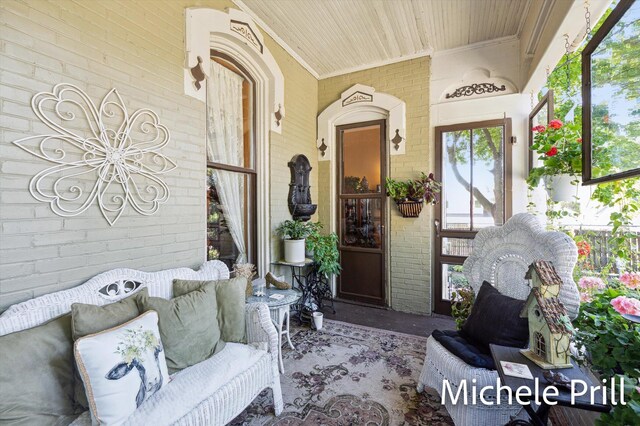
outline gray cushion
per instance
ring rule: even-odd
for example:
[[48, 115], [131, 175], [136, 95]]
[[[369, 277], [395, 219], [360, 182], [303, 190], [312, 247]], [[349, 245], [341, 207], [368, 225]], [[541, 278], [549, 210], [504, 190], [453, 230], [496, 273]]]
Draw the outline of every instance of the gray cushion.
[[139, 309], [143, 312], [153, 310], [158, 312], [160, 336], [164, 349], [166, 362], [170, 374], [205, 360], [222, 349], [224, 345], [220, 340], [220, 330], [218, 326], [215, 288], [205, 286], [187, 294], [168, 300], [161, 298], [142, 295], [137, 298]]
[[[145, 287], [133, 295], [119, 301], [105, 305], [98, 305], [75, 303], [71, 304], [71, 316], [72, 320], [71, 324], [73, 340], [76, 340], [87, 335], [97, 333], [115, 327], [139, 316], [140, 312], [135, 300], [138, 295], [148, 295], [148, 289]], [[76, 368], [75, 375], [75, 402], [86, 410], [89, 406], [87, 401], [84, 385]]]
[[70, 424], [77, 416], [74, 407], [73, 399], [74, 367], [71, 328], [71, 315], [65, 315], [33, 328], [0, 337], [0, 425], [53, 425]]
[[217, 317], [221, 332], [221, 338], [226, 342], [230, 342], [245, 343], [245, 305], [246, 297], [245, 292], [247, 279], [244, 277], [234, 277], [236, 278], [213, 281], [195, 281], [175, 279], [173, 282], [173, 291], [175, 297], [186, 294], [200, 288], [209, 286], [215, 289], [217, 301]]

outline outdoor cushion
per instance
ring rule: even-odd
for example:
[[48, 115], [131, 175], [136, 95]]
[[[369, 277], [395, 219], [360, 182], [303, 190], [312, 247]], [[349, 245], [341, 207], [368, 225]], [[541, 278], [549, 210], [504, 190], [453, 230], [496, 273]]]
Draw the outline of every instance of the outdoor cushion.
[[158, 329], [158, 313], [149, 311], [132, 320], [113, 328], [78, 339], [74, 345], [74, 355], [86, 390], [92, 417], [95, 424], [108, 425], [120, 424], [125, 420], [149, 398], [169, 383], [169, 375], [166, 364], [163, 347]]
[[[139, 295], [147, 295], [148, 291], [146, 287], [134, 294], [117, 302], [104, 305], [97, 305], [78, 303], [71, 304], [71, 326], [73, 341], [90, 334], [93, 334], [117, 326], [133, 319], [139, 316], [140, 312], [136, 303], [136, 297]], [[85, 409], [89, 408], [88, 402], [84, 386], [77, 369], [74, 374], [75, 378], [75, 383], [74, 398], [76, 403]]]
[[495, 344], [505, 346], [524, 348], [528, 342], [528, 319], [519, 317], [525, 301], [512, 298], [502, 294], [489, 283], [484, 281], [477, 295], [470, 314], [462, 328], [461, 335], [474, 344], [481, 350], [488, 354], [490, 344]]
[[150, 297], [145, 294], [137, 298], [139, 309], [143, 312], [150, 310], [158, 311], [160, 335], [165, 349], [165, 355], [169, 372], [173, 373], [202, 361], [221, 350], [225, 343], [220, 340], [220, 329], [218, 325], [216, 302], [216, 289], [212, 286], [205, 286], [196, 290], [169, 300], [157, 297]]
[[245, 340], [245, 306], [246, 297], [245, 292], [247, 279], [244, 277], [234, 277], [236, 278], [213, 281], [198, 281], [174, 279], [173, 284], [174, 297], [180, 296], [205, 286], [215, 287], [217, 303], [217, 318], [221, 333], [221, 339], [226, 342], [234, 342], [243, 343]]
[[432, 334], [433, 337], [452, 354], [459, 358], [467, 364], [475, 367], [495, 370], [495, 365], [491, 356], [483, 352], [477, 347], [462, 337], [458, 331], [449, 330], [445, 331], [435, 330]]
[[73, 397], [74, 368], [71, 332], [71, 315], [64, 315], [37, 327], [5, 335], [0, 337], [0, 425], [46, 425], [69, 424], [77, 415], [74, 410]]

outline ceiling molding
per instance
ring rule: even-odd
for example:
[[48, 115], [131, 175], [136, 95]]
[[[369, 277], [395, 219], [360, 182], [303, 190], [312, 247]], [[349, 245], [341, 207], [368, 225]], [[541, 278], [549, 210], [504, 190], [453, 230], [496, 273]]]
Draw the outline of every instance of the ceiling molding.
[[534, 55], [538, 47], [543, 31], [546, 26], [550, 16], [552, 10], [556, 0], [549, 0], [544, 2], [543, 3], [540, 12], [537, 17], [534, 27], [528, 41], [527, 46], [525, 50], [525, 55], [532, 56]]
[[423, 51], [414, 53], [414, 54], [383, 60], [348, 68], [325, 74], [319, 76], [320, 80], [365, 70], [410, 60], [433, 55], [433, 49], [429, 49]]
[[320, 79], [318, 72], [314, 69], [296, 52], [280, 37], [254, 12], [241, 0], [232, 0], [233, 3], [250, 16], [260, 27], [264, 31], [305, 69], [317, 79]]
[[493, 39], [450, 49], [438, 51], [434, 52], [431, 56], [435, 58], [452, 54], [456, 54], [467, 51], [472, 50], [476, 50], [484, 47], [517, 41], [519, 40], [519, 36], [515, 35], [514, 36], [510, 36]]

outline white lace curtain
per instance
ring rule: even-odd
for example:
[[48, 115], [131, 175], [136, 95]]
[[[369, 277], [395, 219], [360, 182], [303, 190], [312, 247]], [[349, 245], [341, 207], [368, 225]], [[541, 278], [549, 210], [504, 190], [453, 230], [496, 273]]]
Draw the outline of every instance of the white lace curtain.
[[[242, 103], [242, 77], [211, 60], [211, 70], [207, 85], [207, 154], [210, 161], [231, 165], [243, 165], [243, 126]], [[243, 263], [247, 261], [244, 231], [245, 216], [243, 205], [245, 190], [245, 174], [213, 169], [216, 188], [221, 202], [225, 219], [234, 243], [239, 251], [236, 263]]]

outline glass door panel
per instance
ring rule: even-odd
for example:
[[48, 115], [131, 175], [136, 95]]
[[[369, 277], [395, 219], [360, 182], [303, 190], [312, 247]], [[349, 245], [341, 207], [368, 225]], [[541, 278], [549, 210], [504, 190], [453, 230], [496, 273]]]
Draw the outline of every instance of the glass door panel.
[[382, 230], [381, 217], [382, 208], [380, 199], [362, 198], [355, 199], [350, 198], [342, 200], [341, 229], [341, 244], [346, 247], [374, 248], [379, 250], [382, 246], [382, 242], [381, 231]]
[[488, 226], [501, 225], [510, 214], [510, 192], [509, 183], [511, 145], [505, 142], [511, 138], [511, 119], [504, 119], [440, 127], [436, 128], [436, 151], [437, 157], [436, 178], [442, 182], [442, 201], [436, 211], [434, 224], [436, 228], [435, 251], [435, 260], [436, 264], [434, 289], [435, 311], [442, 314], [450, 314], [450, 295], [456, 286], [465, 285], [461, 269], [464, 261], [470, 253], [474, 238], [478, 230]]

